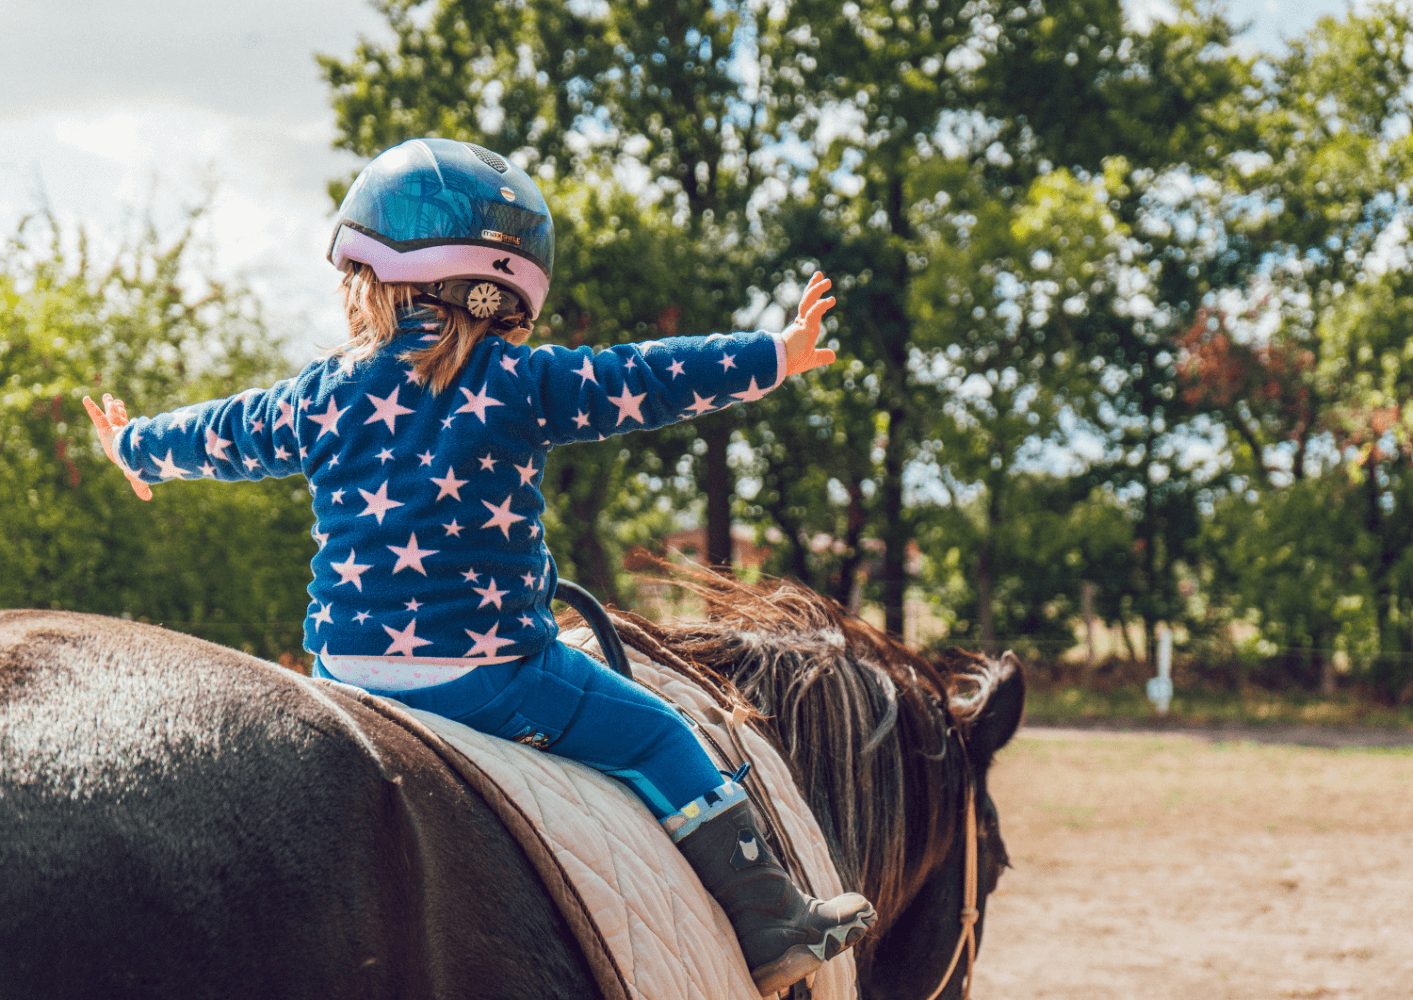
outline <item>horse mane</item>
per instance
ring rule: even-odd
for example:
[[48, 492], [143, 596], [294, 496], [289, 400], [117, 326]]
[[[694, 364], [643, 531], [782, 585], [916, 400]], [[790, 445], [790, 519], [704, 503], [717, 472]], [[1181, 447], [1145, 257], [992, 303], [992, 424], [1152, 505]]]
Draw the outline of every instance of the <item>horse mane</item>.
[[793, 581], [773, 580], [754, 585], [703, 568], [660, 565], [667, 582], [697, 596], [706, 607], [703, 621], [654, 622], [633, 613], [614, 612], [624, 641], [649, 657], [707, 682], [724, 704], [743, 702], [763, 717], [786, 757], [829, 842], [846, 887], [868, 887], [881, 914], [898, 914], [950, 847], [968, 778], [961, 755], [947, 746], [950, 726], [966, 731], [1002, 676], [996, 663], [975, 654], [951, 649], [934, 660], [919, 654], [830, 600]]

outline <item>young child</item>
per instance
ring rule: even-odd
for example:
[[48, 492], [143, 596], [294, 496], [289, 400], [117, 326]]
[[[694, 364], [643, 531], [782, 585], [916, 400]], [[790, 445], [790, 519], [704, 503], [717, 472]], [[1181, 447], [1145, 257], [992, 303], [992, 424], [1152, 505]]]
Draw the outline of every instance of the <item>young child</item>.
[[317, 655], [315, 672], [491, 733], [575, 759], [626, 782], [661, 822], [727, 913], [762, 993], [783, 989], [862, 937], [876, 917], [870, 903], [854, 893], [821, 902], [801, 894], [766, 848], [744, 790], [718, 772], [689, 728], [670, 705], [558, 639], [550, 604], [558, 577], [541, 529], [541, 477], [550, 447], [660, 426], [763, 397], [787, 377], [834, 361], [833, 352], [816, 348], [821, 319], [834, 302], [823, 274], [814, 274], [787, 331], [670, 338], [595, 351], [524, 344], [547, 295], [553, 262], [553, 223], [540, 191], [526, 173], [482, 146], [440, 139], [418, 139], [382, 152], [357, 178], [341, 206], [328, 258], [341, 269], [350, 335], [343, 347], [276, 385], [130, 422], [121, 399], [84, 400], [108, 454], [147, 501], [151, 484], [183, 478], [246, 479], [300, 474], [307, 478], [317, 524], [304, 646]]

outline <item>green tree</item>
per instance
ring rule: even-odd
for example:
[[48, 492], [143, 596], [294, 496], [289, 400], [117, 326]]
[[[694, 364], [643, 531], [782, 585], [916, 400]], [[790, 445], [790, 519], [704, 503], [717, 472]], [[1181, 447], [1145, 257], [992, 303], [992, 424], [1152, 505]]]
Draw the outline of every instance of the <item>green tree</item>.
[[107, 264], [95, 262], [82, 233], [64, 233], [51, 220], [34, 219], [7, 241], [0, 263], [0, 508], [6, 511], [0, 533], [0, 606], [59, 607], [143, 617], [268, 656], [300, 648], [308, 560], [314, 553], [307, 498], [301, 482], [271, 482], [235, 489], [212, 483], [167, 484], [150, 505], [139, 502], [100, 451], [80, 401], [84, 394], [107, 390], [126, 397], [133, 413], [152, 412], [274, 379], [281, 358], [247, 292], [215, 284], [190, 285], [188, 274], [199, 263], [191, 227], [165, 243], [149, 227]]

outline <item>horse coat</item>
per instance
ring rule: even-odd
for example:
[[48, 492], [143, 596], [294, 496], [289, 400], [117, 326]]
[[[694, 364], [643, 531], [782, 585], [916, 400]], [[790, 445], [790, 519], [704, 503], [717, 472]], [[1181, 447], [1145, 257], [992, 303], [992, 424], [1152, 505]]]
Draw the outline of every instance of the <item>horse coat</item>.
[[[649, 1000], [704, 998], [752, 1000], [757, 994], [727, 918], [649, 812], [621, 783], [575, 762], [478, 732], [431, 713], [387, 705], [385, 711], [412, 716], [431, 731], [423, 736], [433, 745], [442, 741], [465, 759], [458, 769], [516, 835], [577, 936], [604, 995]], [[782, 757], [761, 734], [723, 713], [715, 700], [692, 681], [630, 649], [635, 677], [679, 707], [708, 734], [711, 747], [739, 747], [752, 762], [752, 781], [769, 800], [788, 853], [815, 894], [829, 897], [842, 891], [839, 877], [818, 825]], [[813, 994], [819, 1000], [844, 1000], [857, 994], [853, 953], [846, 953], [824, 967], [814, 979]], [[583, 628], [564, 633], [561, 640], [597, 653], [593, 632]], [[355, 688], [319, 681], [358, 698], [373, 700]], [[724, 771], [739, 762], [717, 760]]]

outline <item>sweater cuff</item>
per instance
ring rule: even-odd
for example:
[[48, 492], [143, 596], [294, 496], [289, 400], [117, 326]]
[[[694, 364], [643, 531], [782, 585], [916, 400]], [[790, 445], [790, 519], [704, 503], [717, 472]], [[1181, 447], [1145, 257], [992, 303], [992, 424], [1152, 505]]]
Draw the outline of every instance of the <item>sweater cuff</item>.
[[783, 333], [773, 332], [770, 335], [774, 343], [777, 367], [775, 381], [767, 387], [767, 391], [773, 390], [782, 384], [788, 373], [788, 360]]
[[118, 429], [113, 440], [113, 449], [116, 464], [124, 474], [131, 478], [140, 477], [140, 473], [129, 465], [124, 456], [124, 443], [129, 431], [135, 426], [131, 421]]

